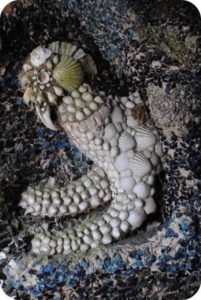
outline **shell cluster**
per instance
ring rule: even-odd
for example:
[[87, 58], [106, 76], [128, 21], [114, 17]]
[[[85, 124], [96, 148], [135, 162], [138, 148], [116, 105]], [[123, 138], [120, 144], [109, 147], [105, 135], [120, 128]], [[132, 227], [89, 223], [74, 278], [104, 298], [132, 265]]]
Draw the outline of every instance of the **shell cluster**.
[[[39, 47], [33, 51], [23, 67], [27, 75], [34, 70], [36, 75], [26, 87], [25, 95], [30, 89], [35, 95], [32, 101], [38, 102], [38, 97], [42, 95], [49, 99], [44, 102], [45, 112], [36, 104], [36, 111], [45, 125], [53, 128], [55, 125], [51, 118], [50, 109], [50, 103], [57, 104], [57, 122], [66, 132], [76, 146], [89, 158], [93, 160], [94, 165], [87, 175], [63, 188], [35, 187], [29, 187], [22, 195], [21, 205], [25, 210], [26, 214], [30, 213], [36, 216], [59, 217], [65, 215], [74, 216], [97, 208], [110, 202], [108, 207], [74, 226], [74, 228], [61, 231], [43, 231], [37, 234], [32, 241], [33, 250], [34, 254], [68, 254], [73, 251], [86, 251], [99, 245], [108, 245], [113, 241], [118, 240], [141, 225], [149, 214], [154, 213], [156, 209], [154, 197], [155, 190], [154, 185], [155, 176], [161, 171], [161, 159], [163, 152], [152, 121], [147, 114], [147, 110], [134, 94], [127, 97], [118, 97], [108, 96], [103, 92], [96, 93], [89, 84], [82, 82], [84, 69], [81, 58], [86, 54], [81, 50], [70, 44], [57, 42], [51, 44], [48, 49]], [[35, 93], [32, 84], [37, 81]], [[40, 89], [43, 83], [44, 88]]]

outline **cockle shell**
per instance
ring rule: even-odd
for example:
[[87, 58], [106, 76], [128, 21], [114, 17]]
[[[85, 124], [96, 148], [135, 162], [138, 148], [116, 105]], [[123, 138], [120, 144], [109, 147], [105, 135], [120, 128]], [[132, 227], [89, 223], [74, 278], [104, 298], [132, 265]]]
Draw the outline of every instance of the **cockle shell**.
[[157, 142], [157, 138], [155, 134], [148, 129], [147, 127], [143, 126], [138, 126], [136, 130], [136, 133], [135, 137], [137, 144], [137, 148], [139, 151], [142, 150], [146, 149], [152, 146]]
[[137, 153], [131, 160], [131, 167], [135, 176], [142, 178], [145, 175], [151, 171], [151, 165], [148, 159], [143, 155], [139, 153]]
[[46, 60], [48, 58], [51, 56], [52, 52], [51, 50], [40, 46], [38, 47], [31, 52], [30, 56], [32, 65], [36, 67], [38, 67], [42, 65]]
[[128, 132], [124, 131], [121, 135], [119, 139], [119, 148], [124, 152], [125, 152], [135, 147], [136, 143], [134, 139]]
[[71, 57], [63, 57], [60, 62], [56, 67], [53, 72], [53, 77], [59, 85], [65, 89], [66, 91], [70, 92], [77, 88], [81, 85], [83, 77], [83, 74], [82, 69], [80, 64]]

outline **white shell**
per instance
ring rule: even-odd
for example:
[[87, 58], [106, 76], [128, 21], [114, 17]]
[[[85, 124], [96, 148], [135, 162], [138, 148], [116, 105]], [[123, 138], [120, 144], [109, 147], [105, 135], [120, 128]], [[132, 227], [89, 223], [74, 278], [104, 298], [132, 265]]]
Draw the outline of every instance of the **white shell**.
[[128, 132], [124, 131], [121, 135], [119, 139], [119, 146], [122, 151], [125, 152], [135, 147], [136, 144], [134, 139]]
[[120, 186], [123, 190], [130, 191], [133, 189], [135, 182], [135, 180], [131, 177], [124, 177], [120, 179]]
[[58, 129], [58, 128], [53, 122], [51, 119], [50, 107], [48, 106], [46, 107], [46, 111], [43, 113], [42, 114], [40, 109], [37, 104], [36, 106], [36, 110], [37, 114], [45, 126], [50, 129], [53, 130], [57, 131]]
[[107, 234], [103, 236], [102, 243], [105, 245], [107, 245], [111, 243], [112, 242], [112, 238], [110, 234]]
[[25, 63], [23, 66], [23, 70], [26, 72], [30, 71], [31, 69], [32, 71], [32, 66], [28, 64]]
[[127, 233], [129, 231], [130, 227], [130, 226], [128, 222], [124, 221], [125, 222], [122, 222], [120, 226], [120, 230], [125, 233]]
[[127, 125], [132, 128], [135, 129], [137, 129], [135, 128], [139, 125], [139, 121], [135, 119], [134, 118], [134, 117], [129, 115], [127, 118]]
[[113, 138], [117, 131], [115, 127], [112, 123], [111, 123], [107, 125], [105, 129], [105, 139], [109, 140], [109, 141]]
[[141, 226], [146, 217], [146, 214], [145, 216], [144, 210], [140, 209], [136, 209], [138, 210], [132, 211], [129, 213], [128, 221], [129, 223], [132, 227], [132, 229], [135, 229]]
[[150, 197], [145, 200], [145, 204], [144, 208], [145, 212], [147, 215], [150, 214], [154, 213], [155, 212], [157, 207], [155, 202], [153, 198], [151, 197]]
[[122, 153], [124, 154], [119, 155], [116, 160], [115, 165], [115, 166], [119, 172], [121, 172], [128, 168], [129, 166], [130, 160], [127, 154], [126, 153]]
[[141, 199], [145, 199], [150, 196], [150, 186], [147, 184], [141, 181], [142, 182], [140, 182], [137, 184], [135, 186], [133, 190], [133, 191], [137, 196], [138, 197]]
[[53, 93], [49, 91], [47, 91], [47, 96], [50, 103], [57, 104], [57, 96]]
[[53, 86], [53, 90], [54, 89], [56, 95], [58, 96], [62, 96], [63, 94], [63, 89], [59, 87], [55, 86]]
[[47, 49], [43, 47], [40, 46], [38, 47], [32, 51], [30, 57], [31, 55], [31, 63], [36, 67], [38, 67], [42, 65], [46, 60], [48, 58], [51, 56], [52, 52], [50, 49]]
[[116, 123], [118, 122], [122, 123], [123, 121], [123, 114], [122, 110], [118, 107], [115, 107], [112, 113], [112, 116], [111, 117], [113, 122]]
[[153, 153], [152, 154], [151, 159], [150, 159], [152, 164], [154, 165], [152, 166], [156, 166], [160, 164], [159, 156], [157, 154]]
[[135, 176], [142, 178], [145, 175], [151, 171], [151, 165], [149, 161], [143, 154], [137, 153], [131, 160], [131, 167]]
[[138, 127], [137, 128], [135, 137], [137, 144], [137, 148], [139, 151], [142, 150], [146, 149], [152, 146], [157, 142], [157, 138], [155, 134], [148, 129], [148, 128], [144, 126], [140, 126]]
[[78, 49], [74, 55], [75, 56], [73, 56], [75, 60], [79, 60], [85, 56], [86, 55], [84, 51], [82, 49]]

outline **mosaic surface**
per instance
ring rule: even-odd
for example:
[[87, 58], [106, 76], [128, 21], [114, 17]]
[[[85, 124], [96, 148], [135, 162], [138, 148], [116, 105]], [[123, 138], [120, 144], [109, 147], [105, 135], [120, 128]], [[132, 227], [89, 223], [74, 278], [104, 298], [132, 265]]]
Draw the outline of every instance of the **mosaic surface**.
[[[198, 11], [191, 4], [181, 1], [95, 1], [70, 1], [19, 1], [6, 9], [0, 20], [1, 51], [0, 56], [0, 168], [1, 210], [0, 241], [1, 277], [4, 281], [4, 290], [10, 295], [15, 295], [17, 299], [174, 299], [187, 299], [197, 291], [200, 284], [200, 192], [201, 185], [200, 154], [200, 76], [200, 17]], [[83, 155], [69, 140], [65, 132], [58, 132], [45, 128], [37, 117], [34, 109], [23, 103], [23, 92], [19, 85], [18, 76], [23, 61], [30, 52], [39, 45], [47, 44], [58, 40], [79, 43], [93, 57], [98, 69], [98, 77], [93, 81], [97, 89], [119, 97], [134, 95], [134, 99], [140, 99], [147, 107], [149, 116], [153, 119], [165, 154], [162, 161], [164, 171], [157, 177], [155, 200], [158, 206], [157, 212], [149, 218], [141, 228], [120, 242], [116, 242], [109, 246], [102, 246], [83, 254], [71, 255], [35, 256], [30, 252], [32, 235], [29, 230], [30, 226], [40, 227], [42, 223], [48, 223], [49, 228], [59, 230], [69, 221], [66, 217], [59, 219], [44, 217], [43, 219], [24, 214], [24, 210], [18, 206], [22, 195], [29, 185], [42, 185], [53, 182], [60, 187], [86, 174], [93, 162]], [[143, 116], [137, 112], [135, 117]]]

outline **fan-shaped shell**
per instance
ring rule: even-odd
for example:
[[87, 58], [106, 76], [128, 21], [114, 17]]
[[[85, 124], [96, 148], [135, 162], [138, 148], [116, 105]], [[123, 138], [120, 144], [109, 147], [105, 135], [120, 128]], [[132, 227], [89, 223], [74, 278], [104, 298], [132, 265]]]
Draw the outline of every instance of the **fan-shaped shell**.
[[135, 175], [142, 178], [145, 175], [151, 171], [151, 165], [149, 161], [145, 156], [140, 153], [137, 153], [133, 159], [131, 161], [131, 167], [134, 174]]
[[63, 57], [59, 64], [55, 68], [53, 73], [53, 77], [59, 85], [69, 92], [77, 88], [81, 85], [83, 77], [83, 74], [82, 69], [80, 64], [71, 57]]
[[135, 129], [137, 129], [135, 128], [139, 125], [139, 121], [133, 118], [133, 116], [129, 115], [127, 118], [127, 125], [132, 128]]
[[52, 51], [53, 52], [57, 54], [59, 54], [63, 56], [72, 56], [75, 52], [77, 50], [77, 46], [73, 45], [70, 43], [56, 41], [56, 42], [51, 43], [49, 46], [49, 47]]
[[137, 143], [137, 148], [139, 151], [142, 150], [146, 149], [152, 146], [157, 142], [157, 138], [155, 134], [148, 129], [147, 127], [143, 126], [139, 126], [138, 128], [137, 126], [135, 138]]
[[124, 131], [121, 135], [119, 139], [119, 148], [124, 152], [125, 152], [135, 147], [136, 143], [134, 139], [128, 132]]

